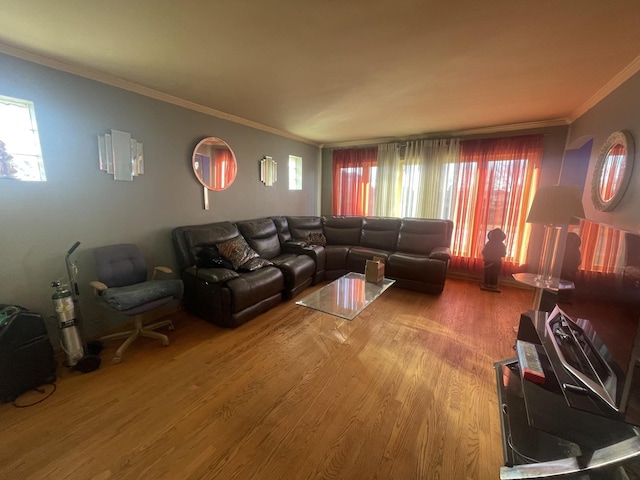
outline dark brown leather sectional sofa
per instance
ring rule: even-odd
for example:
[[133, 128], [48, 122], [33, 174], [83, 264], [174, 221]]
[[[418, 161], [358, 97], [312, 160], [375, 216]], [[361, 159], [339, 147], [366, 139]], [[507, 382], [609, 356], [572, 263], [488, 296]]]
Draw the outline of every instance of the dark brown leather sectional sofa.
[[[309, 286], [325, 279], [333, 279], [352, 271], [364, 273], [366, 261], [375, 256], [385, 258], [385, 276], [396, 280], [395, 286], [435, 294], [441, 293], [445, 283], [453, 224], [450, 220], [397, 218], [329, 216], [275, 216], [268, 218], [177, 227], [172, 231], [172, 239], [185, 290], [184, 301], [188, 310], [204, 319], [225, 327], [234, 327], [268, 310], [284, 299], [291, 299]], [[245, 271], [201, 265], [199, 254], [205, 250], [241, 235], [252, 249], [273, 264], [253, 271]], [[326, 239], [326, 245], [308, 245], [309, 233], [322, 233]]]

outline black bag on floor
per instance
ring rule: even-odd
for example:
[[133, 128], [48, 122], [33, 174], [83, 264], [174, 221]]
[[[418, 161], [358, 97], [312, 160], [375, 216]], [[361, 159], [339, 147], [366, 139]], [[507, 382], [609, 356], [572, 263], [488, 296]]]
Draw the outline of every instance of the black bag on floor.
[[50, 342], [42, 316], [17, 306], [0, 304], [0, 402], [11, 402], [21, 394], [42, 385], [55, 382], [56, 378], [56, 365], [52, 346]]

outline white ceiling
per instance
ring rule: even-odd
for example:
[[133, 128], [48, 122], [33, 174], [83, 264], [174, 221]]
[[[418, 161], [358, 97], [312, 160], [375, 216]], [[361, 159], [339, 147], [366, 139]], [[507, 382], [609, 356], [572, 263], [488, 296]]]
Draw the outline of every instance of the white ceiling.
[[315, 144], [332, 144], [486, 130], [488, 126], [511, 130], [526, 126], [566, 124], [582, 113], [640, 68], [640, 0], [393, 0], [282, 0], [268, 1], [228, 0], [111, 0], [107, 2], [80, 0], [0, 0], [0, 51], [60, 68]]

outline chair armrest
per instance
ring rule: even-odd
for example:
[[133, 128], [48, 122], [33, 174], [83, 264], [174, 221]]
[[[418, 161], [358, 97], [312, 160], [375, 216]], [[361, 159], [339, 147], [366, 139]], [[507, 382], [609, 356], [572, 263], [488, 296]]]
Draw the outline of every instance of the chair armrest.
[[170, 268], [165, 266], [156, 266], [154, 268], [152, 276], [152, 280], [154, 280], [157, 272], [161, 272], [166, 274], [170, 274], [174, 271]]
[[96, 281], [92, 281], [88, 284], [94, 289], [94, 294], [100, 295], [100, 294], [108, 289], [108, 286], [102, 282]]
[[432, 249], [429, 255], [429, 259], [435, 259], [445, 261], [449, 261], [451, 257], [451, 251], [449, 247], [436, 247]]

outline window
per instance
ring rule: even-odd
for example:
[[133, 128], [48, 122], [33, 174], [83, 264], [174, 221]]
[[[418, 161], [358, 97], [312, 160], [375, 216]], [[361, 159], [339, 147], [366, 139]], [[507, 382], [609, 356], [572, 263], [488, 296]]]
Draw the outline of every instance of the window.
[[[456, 186], [452, 190], [458, 194], [451, 199], [451, 190], [443, 190], [442, 206], [447, 206], [443, 218], [457, 218], [464, 221], [456, 250], [460, 256], [473, 256], [475, 250], [486, 243], [486, 233], [496, 228], [507, 228], [517, 240], [523, 236], [522, 229], [527, 226], [519, 221], [509, 223], [509, 219], [521, 219], [528, 207], [528, 200], [523, 201], [523, 192], [526, 183], [530, 180], [532, 172], [527, 159], [508, 159], [506, 160], [488, 160], [484, 166], [484, 172], [477, 162], [464, 162], [447, 168], [445, 185]], [[508, 242], [506, 260], [520, 264], [524, 263], [527, 249], [518, 249], [517, 242]], [[475, 239], [472, 232], [477, 232], [479, 236]], [[478, 231], [477, 225], [484, 225]], [[472, 214], [463, 214], [462, 212], [472, 212]]]
[[[445, 196], [442, 203], [447, 204], [450, 211], [445, 217], [454, 221], [454, 230], [452, 242], [452, 268], [482, 272], [483, 266], [481, 251], [487, 239], [487, 233], [494, 228], [501, 228], [506, 234], [507, 255], [503, 264], [503, 274], [509, 274], [520, 270], [525, 263], [531, 227], [525, 220], [537, 186], [543, 150], [542, 135], [462, 141], [461, 146], [460, 161], [450, 167], [444, 183], [448, 188], [440, 193]], [[452, 195], [447, 189], [452, 185]]]
[[334, 215], [371, 215], [373, 211], [373, 206], [375, 194], [377, 153], [377, 148], [364, 148], [360, 149], [335, 150], [333, 154], [333, 205], [332, 210]]
[[289, 172], [289, 190], [302, 190], [302, 158], [297, 156], [289, 155], [288, 174]]
[[29, 101], [0, 96], [0, 178], [8, 178], [27, 181], [46, 181], [46, 179], [33, 103]]
[[442, 198], [438, 195], [445, 187], [446, 173], [444, 167], [458, 160], [459, 154], [459, 140], [428, 140], [408, 141], [405, 145], [385, 144], [378, 146], [377, 169], [377, 180], [379, 187], [375, 191], [375, 206], [373, 214], [381, 216], [427, 218], [449, 218], [443, 216]]
[[417, 210], [418, 200], [419, 182], [421, 178], [421, 166], [417, 165], [406, 165], [403, 161], [401, 165], [400, 184], [401, 199], [400, 202], [400, 217], [415, 217], [418, 215]]

